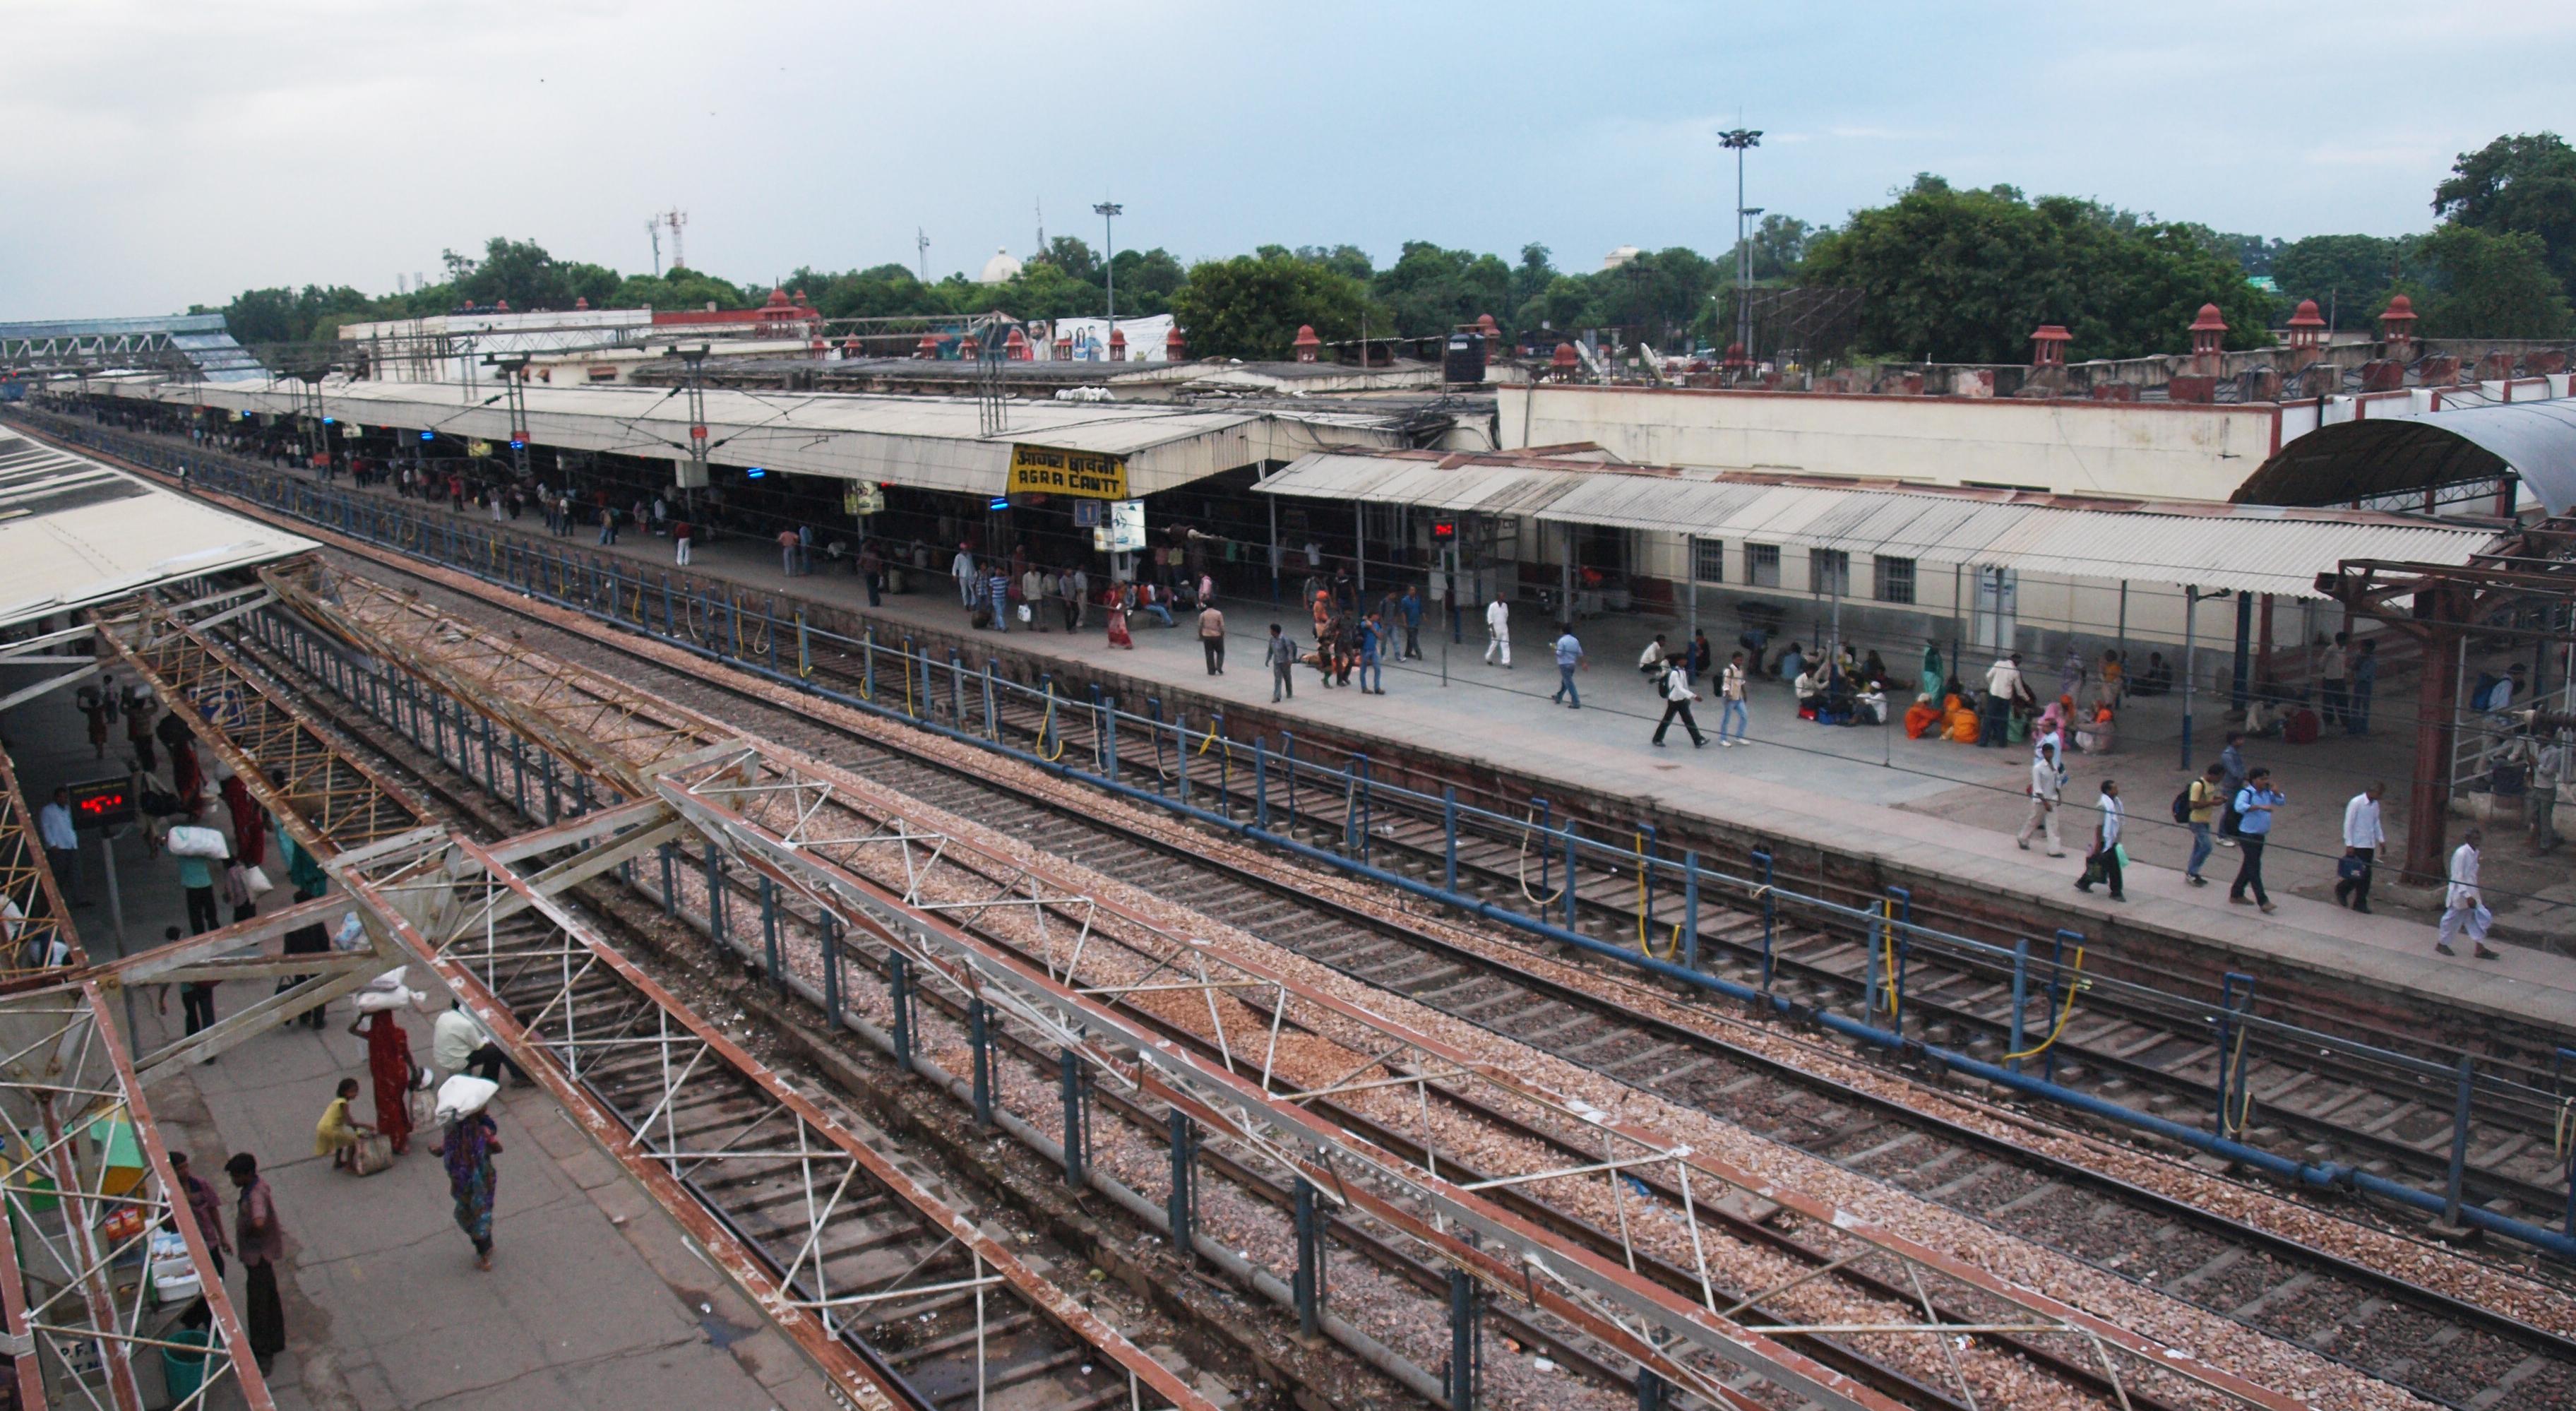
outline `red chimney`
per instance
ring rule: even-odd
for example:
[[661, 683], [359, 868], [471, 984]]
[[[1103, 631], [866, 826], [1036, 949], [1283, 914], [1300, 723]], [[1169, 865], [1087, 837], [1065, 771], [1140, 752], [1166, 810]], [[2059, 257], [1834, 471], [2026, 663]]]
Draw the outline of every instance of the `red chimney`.
[[1572, 381], [1576, 375], [1580, 364], [1575, 347], [1569, 342], [1560, 342], [1554, 351], [1551, 361], [1551, 373], [1559, 381]]
[[2221, 365], [2223, 337], [2229, 329], [2218, 306], [2213, 303], [2205, 303], [2189, 328], [2192, 339], [2192, 354], [2196, 370], [2205, 374], [2215, 374]]
[[2071, 334], [2061, 325], [2049, 324], [2038, 327], [2030, 336], [2033, 344], [2031, 366], [2040, 369], [2065, 367], [2066, 346], [2071, 340]]
[[1166, 361], [1175, 363], [1187, 360], [1186, 353], [1187, 342], [1182, 330], [1176, 323], [1167, 335], [1165, 349]]
[[1024, 332], [1019, 327], [1015, 326], [1009, 330], [1005, 343], [1006, 360], [1017, 361], [1030, 361], [1030, 347]]
[[1295, 361], [1303, 363], [1312, 363], [1318, 361], [1321, 341], [1311, 325], [1301, 325], [1293, 344]]
[[841, 351], [843, 360], [855, 360], [863, 356], [864, 351], [860, 342], [854, 334], [845, 338]]
[[1108, 361], [1121, 362], [1126, 361], [1127, 341], [1122, 329], [1113, 324], [1108, 342]]
[[2314, 299], [2302, 299], [2288, 323], [2288, 345], [2293, 348], [2314, 348], [2324, 343], [2326, 324]]
[[2413, 331], [2417, 318], [2407, 294], [2397, 294], [2379, 317], [2383, 340], [2387, 345], [2387, 355], [2393, 359], [2404, 360], [2410, 351], [2414, 338]]
[[925, 330], [918, 341], [914, 355], [916, 359], [934, 359], [938, 357], [939, 343], [935, 335]]
[[510, 311], [506, 298], [496, 300], [493, 311], [498, 312], [505, 313]]
[[577, 296], [574, 308], [577, 311], [587, 311], [590, 307], [585, 296]]
[[961, 338], [959, 350], [961, 360], [974, 360], [980, 356], [981, 346], [979, 340], [970, 333]]
[[1051, 338], [1051, 359], [1058, 361], [1072, 360], [1074, 353], [1073, 338], [1068, 334], [1058, 331]]

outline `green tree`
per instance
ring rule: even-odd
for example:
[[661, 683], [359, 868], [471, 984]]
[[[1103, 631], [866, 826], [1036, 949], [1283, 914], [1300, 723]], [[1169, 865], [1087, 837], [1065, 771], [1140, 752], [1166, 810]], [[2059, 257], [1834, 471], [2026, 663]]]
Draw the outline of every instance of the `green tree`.
[[2279, 275], [2274, 263], [2288, 247], [2279, 239], [2239, 233], [2215, 233], [2213, 239], [2222, 251], [2232, 255], [2249, 277]]
[[2435, 213], [2449, 223], [2495, 233], [2524, 233], [2538, 239], [2547, 265], [2568, 295], [2576, 296], [2576, 152], [2557, 133], [2547, 132], [2499, 137], [2478, 152], [2459, 154], [2451, 176], [2436, 188], [2432, 205]]
[[742, 308], [753, 302], [745, 290], [715, 276], [675, 267], [658, 276], [638, 274], [624, 277], [604, 298], [592, 297], [594, 306], [633, 308], [648, 306], [667, 311], [702, 309], [712, 302], [718, 308]]
[[1552, 251], [1543, 244], [1533, 242], [1522, 246], [1518, 263], [1513, 266], [1507, 294], [1507, 306], [1512, 311], [1506, 323], [1518, 322], [1520, 310], [1539, 298], [1559, 276], [1552, 263]]
[[1962, 191], [1927, 173], [1888, 205], [1856, 212], [1843, 228], [1814, 238], [1799, 273], [1802, 283], [1862, 289], [1860, 346], [1885, 355], [1933, 361], [2018, 362], [2027, 357], [2027, 334], [2042, 322], [2066, 325], [2077, 357], [2128, 357], [2187, 349], [2189, 324], [2201, 303], [2216, 303], [2230, 326], [2229, 345], [2251, 347], [2267, 341], [2270, 300], [2201, 226], [2161, 222], [2072, 197], [2028, 198], [2011, 186]]
[[1375, 277], [1373, 264], [1369, 256], [1357, 247], [1345, 243], [1331, 246], [1300, 246], [1293, 253], [1299, 258], [1310, 260], [1364, 282]]
[[2283, 245], [2270, 263], [2282, 299], [2293, 305], [2300, 299], [2314, 299], [2322, 312], [2330, 309], [2338, 328], [2369, 330], [2399, 280], [2406, 276], [2405, 261], [2410, 241], [2356, 234], [2311, 236]]
[[[1355, 338], [1369, 303], [1367, 287], [1351, 275], [1272, 246], [1277, 251], [1194, 264], [1173, 300], [1172, 311], [1197, 356], [1274, 360], [1290, 358], [1299, 325], [1311, 325], [1326, 342]], [[1381, 308], [1370, 313], [1372, 324], [1388, 327], [1389, 314]]]
[[514, 311], [569, 309], [584, 297], [595, 304], [615, 296], [621, 284], [616, 272], [595, 264], [557, 261], [538, 243], [492, 237], [480, 259], [465, 257], [449, 249], [442, 255], [458, 297], [487, 308], [506, 300]]
[[2573, 323], [2569, 299], [2548, 264], [2543, 240], [2528, 231], [2492, 232], [2457, 223], [2443, 225], [2419, 241], [2416, 254], [2428, 272], [2429, 291], [2414, 295], [2421, 315], [2420, 331], [2426, 336], [2452, 338], [2549, 339], [2567, 336]]
[[[1779, 284], [1793, 281], [1813, 238], [1821, 232], [1799, 218], [1773, 213], [1765, 215], [1745, 242], [1750, 249], [1752, 278], [1756, 284]], [[1726, 281], [1734, 280], [1737, 255], [1732, 246], [1715, 262]]]
[[1371, 292], [1393, 310], [1395, 332], [1416, 337], [1445, 333], [1458, 324], [1472, 323], [1482, 314], [1507, 312], [1512, 271], [1493, 255], [1443, 248], [1428, 242], [1406, 241], [1397, 262], [1374, 278]]
[[1114, 259], [1117, 307], [1121, 317], [1154, 315], [1170, 312], [1173, 298], [1186, 281], [1187, 272], [1177, 259], [1160, 247], [1142, 251], [1120, 250]]

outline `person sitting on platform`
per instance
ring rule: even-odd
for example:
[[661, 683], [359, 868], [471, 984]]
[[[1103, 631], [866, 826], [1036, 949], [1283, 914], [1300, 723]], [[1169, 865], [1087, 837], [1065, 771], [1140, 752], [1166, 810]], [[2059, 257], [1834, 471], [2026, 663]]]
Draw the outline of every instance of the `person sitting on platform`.
[[2151, 652], [2146, 665], [2135, 680], [2127, 684], [2129, 694], [2140, 696], [2160, 696], [2172, 690], [2173, 669], [2158, 652]]
[[1814, 667], [1802, 666], [1792, 682], [1798, 712], [1802, 718], [1814, 719], [1822, 706], [1823, 686]]
[[2114, 737], [2114, 713], [2107, 699], [2096, 701], [2089, 720], [2081, 722], [2078, 726], [2075, 737], [2078, 748], [2086, 754], [2109, 753]]

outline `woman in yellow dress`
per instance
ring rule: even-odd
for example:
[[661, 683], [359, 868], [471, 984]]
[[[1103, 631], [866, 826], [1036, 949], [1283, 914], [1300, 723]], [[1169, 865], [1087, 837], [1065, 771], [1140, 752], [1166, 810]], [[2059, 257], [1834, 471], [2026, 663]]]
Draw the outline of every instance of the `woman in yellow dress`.
[[353, 1120], [352, 1105], [361, 1091], [361, 1084], [355, 1078], [345, 1078], [338, 1084], [335, 1097], [326, 1107], [316, 1129], [315, 1156], [331, 1156], [334, 1169], [346, 1169], [351, 1166], [358, 1142], [365, 1129]]

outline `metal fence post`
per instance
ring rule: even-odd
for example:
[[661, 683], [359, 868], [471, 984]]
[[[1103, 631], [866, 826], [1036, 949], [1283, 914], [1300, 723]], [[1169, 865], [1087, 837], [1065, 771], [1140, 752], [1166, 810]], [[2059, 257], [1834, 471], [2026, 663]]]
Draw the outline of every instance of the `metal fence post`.
[[2466, 1156], [2470, 1132], [2470, 1114], [2474, 1081], [2474, 1057], [2463, 1053], [2458, 1060], [2454, 1123], [2447, 1171], [2445, 1197], [2445, 1224], [2454, 1229], [2460, 1228], [2463, 1199]]
[[1762, 872], [1761, 897], [1763, 909], [1763, 932], [1760, 975], [1760, 988], [1767, 994], [1772, 987], [1774, 972], [1774, 949], [1776, 930], [1776, 897], [1773, 890], [1774, 872], [1774, 856], [1768, 849], [1757, 849], [1749, 855], [1760, 864]]
[[[2008, 1055], [2019, 1055], [2026, 1047], [2025, 1036], [2029, 942], [2027, 938], [2017, 938], [2015, 942], [2012, 982], [2013, 1004], [2009, 1032]], [[2021, 1070], [2023, 1060], [2019, 1057], [2008, 1057], [2006, 1061], [2009, 1070], [2016, 1072]]]
[[1268, 755], [1265, 737], [1256, 734], [1253, 743], [1255, 782], [1254, 826], [1257, 830], [1268, 831], [1269, 815], [1267, 793]]
[[896, 1067], [910, 1073], [914, 1067], [914, 1036], [907, 958], [898, 953], [889, 953], [887, 973], [892, 1015], [892, 1038]]
[[704, 851], [704, 868], [709, 902], [708, 909], [710, 938], [720, 949], [725, 947], [727, 912], [724, 884], [724, 867], [721, 852], [710, 842]]
[[1699, 969], [1698, 948], [1698, 926], [1700, 899], [1700, 871], [1696, 851], [1685, 851], [1683, 858], [1684, 898], [1684, 917], [1682, 939], [1682, 962], [1685, 968], [1695, 972]]
[[1569, 817], [1563, 828], [1563, 855], [1562, 912], [1563, 924], [1567, 930], [1576, 930], [1577, 886], [1577, 841], [1576, 822]]
[[1195, 1131], [1188, 1114], [1176, 1105], [1169, 1109], [1167, 1122], [1170, 1169], [1170, 1191], [1167, 1208], [1172, 1246], [1184, 1263], [1193, 1262], [1192, 1232], [1196, 1202], [1194, 1185]]
[[1458, 817], [1455, 785], [1443, 785], [1444, 873], [1443, 890], [1453, 895], [1457, 892], [1458, 849]]
[[1477, 1404], [1478, 1360], [1480, 1345], [1479, 1287], [1465, 1270], [1453, 1267], [1449, 1272], [1449, 1300], [1451, 1347], [1447, 1376], [1448, 1411], [1473, 1411]]
[[988, 1006], [979, 998], [969, 1000], [968, 1011], [972, 1104], [976, 1125], [982, 1129], [989, 1129], [993, 1124], [993, 1073]]
[[1319, 1334], [1323, 1288], [1324, 1238], [1318, 1213], [1315, 1188], [1303, 1176], [1294, 1178], [1294, 1222], [1297, 1250], [1292, 1291], [1302, 1337], [1313, 1338]]
[[1062, 1144], [1066, 1184], [1078, 1188], [1085, 1184], [1084, 1171], [1085, 1164], [1080, 1059], [1070, 1047], [1060, 1050], [1059, 1079], [1063, 1121]]
[[780, 964], [778, 897], [775, 882], [765, 874], [759, 878], [758, 894], [767, 977], [772, 985], [783, 990], [785, 986]]
[[825, 909], [819, 919], [824, 996], [828, 1028], [837, 1030], [845, 1026], [840, 980], [841, 969], [840, 924], [832, 913]]

